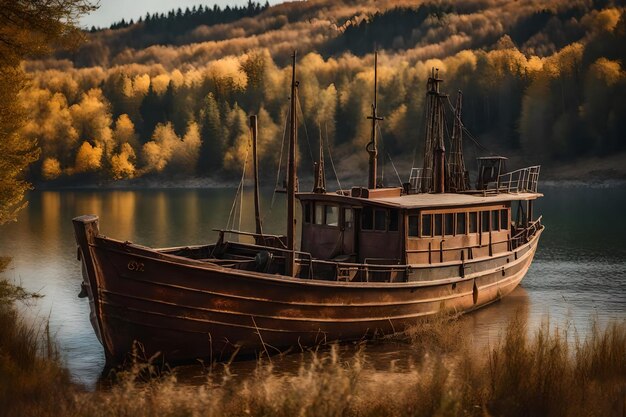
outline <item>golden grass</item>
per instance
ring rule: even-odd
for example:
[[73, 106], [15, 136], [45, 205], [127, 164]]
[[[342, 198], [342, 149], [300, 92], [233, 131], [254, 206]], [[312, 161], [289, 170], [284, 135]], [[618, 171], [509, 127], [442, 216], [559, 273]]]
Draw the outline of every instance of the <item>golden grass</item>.
[[194, 385], [178, 382], [175, 372], [155, 372], [151, 365], [139, 364], [117, 373], [110, 388], [89, 393], [72, 384], [45, 332], [38, 332], [20, 322], [13, 308], [5, 303], [0, 310], [0, 416], [126, 416], [130, 417], [167, 416], [425, 416], [626, 416], [626, 322], [614, 322], [601, 329], [597, 324], [583, 341], [545, 323], [530, 336], [525, 322], [519, 318], [512, 320], [494, 346], [476, 349], [460, 336], [459, 321], [437, 318], [424, 322], [407, 333], [419, 359], [412, 367], [399, 371], [390, 366], [389, 371], [373, 370], [368, 361], [367, 346], [346, 357], [336, 345], [324, 352], [303, 354], [297, 372], [286, 373], [278, 371], [270, 362], [259, 362], [253, 374], [242, 377], [233, 375], [227, 365], [222, 373], [209, 369], [203, 383]]
[[[13, 305], [16, 300], [24, 301], [39, 295], [29, 293], [22, 288], [0, 278], [0, 416], [50, 416], [63, 415], [63, 411], [72, 407], [75, 400], [74, 394], [76, 387], [71, 385], [69, 372], [62, 366], [56, 346], [51, 339], [47, 323], [36, 327], [27, 324], [20, 318]], [[0, 273], [8, 266], [9, 259], [0, 257]]]

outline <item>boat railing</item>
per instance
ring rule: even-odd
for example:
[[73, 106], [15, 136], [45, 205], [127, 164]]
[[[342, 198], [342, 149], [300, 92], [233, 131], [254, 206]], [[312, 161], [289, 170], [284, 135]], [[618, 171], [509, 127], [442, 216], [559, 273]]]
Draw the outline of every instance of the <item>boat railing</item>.
[[496, 187], [496, 192], [510, 193], [537, 192], [538, 180], [541, 166], [537, 165], [519, 169], [514, 171], [499, 175]]
[[522, 229], [515, 235], [510, 239], [511, 244], [511, 248], [514, 249], [526, 243], [542, 226], [541, 221], [543, 216], [539, 216], [535, 221], [529, 223], [528, 226]]
[[[360, 263], [340, 262], [315, 259], [310, 261], [313, 268], [320, 267], [326, 267], [335, 270], [335, 280], [340, 281], [349, 281], [358, 275], [363, 281], [368, 282], [374, 279], [384, 276], [390, 280], [394, 280], [400, 277], [406, 277], [411, 268], [409, 265], [405, 265], [399, 264], [399, 260], [395, 260], [397, 264], [373, 263]], [[388, 260], [379, 259], [383, 262]], [[381, 279], [376, 280], [380, 281]]]
[[[300, 268], [304, 267], [308, 278], [312, 278], [316, 269], [323, 268], [334, 271], [334, 279], [338, 281], [350, 281], [359, 276], [361, 280], [368, 282], [372, 280], [380, 281], [381, 279], [387, 281], [406, 280], [411, 271], [411, 265], [403, 264], [397, 259], [381, 259], [377, 258], [367, 259], [365, 263], [338, 262], [331, 260], [313, 259], [310, 253], [296, 250], [296, 261]], [[454, 251], [460, 251], [460, 260], [470, 260], [474, 258], [472, 254], [474, 249], [497, 244], [506, 244], [509, 251], [515, 249], [529, 241], [542, 226], [540, 217], [536, 220], [531, 222], [522, 229], [513, 230], [518, 232], [505, 241], [481, 245], [467, 246], [462, 248], [456, 247], [445, 248], [442, 244], [438, 248], [418, 249], [407, 249], [406, 253], [429, 253], [429, 263], [438, 263], [444, 260], [444, 253]], [[266, 237], [281, 238], [281, 235], [260, 235], [255, 233], [232, 230], [214, 229], [220, 233], [222, 243], [224, 234], [229, 233], [240, 235], [255, 237], [261, 236]], [[286, 248], [271, 247], [267, 249], [283, 253], [289, 252]], [[263, 248], [263, 246], [254, 243], [253, 247]], [[435, 261], [439, 257], [439, 262]]]

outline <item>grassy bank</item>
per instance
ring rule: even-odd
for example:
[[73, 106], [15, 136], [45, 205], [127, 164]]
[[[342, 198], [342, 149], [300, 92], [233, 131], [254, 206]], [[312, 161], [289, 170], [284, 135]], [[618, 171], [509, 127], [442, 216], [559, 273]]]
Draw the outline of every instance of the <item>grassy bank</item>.
[[[76, 387], [71, 384], [69, 372], [62, 366], [56, 345], [51, 339], [46, 323], [36, 326], [25, 323], [19, 316], [14, 306], [15, 301], [24, 302], [39, 296], [30, 293], [0, 278], [0, 416], [46, 416], [63, 415], [62, 411], [72, 409], [76, 399]], [[9, 264], [9, 258], [0, 258], [0, 274]]]
[[139, 365], [118, 374], [111, 388], [89, 393], [72, 384], [45, 329], [33, 328], [21, 322], [12, 305], [14, 301], [28, 295], [4, 284], [0, 315], [0, 416], [225, 416], [591, 416], [624, 416], [626, 411], [626, 322], [613, 323], [601, 329], [597, 325], [583, 341], [545, 324], [530, 335], [525, 322], [520, 319], [512, 320], [494, 345], [476, 350], [461, 336], [459, 321], [432, 320], [412, 329], [405, 341], [415, 348], [419, 359], [412, 367], [398, 371], [390, 364], [388, 370], [370, 372], [367, 347], [345, 358], [336, 346], [321, 353], [304, 354], [298, 371], [287, 374], [277, 371], [270, 361], [259, 363], [252, 375], [241, 377], [231, 374], [227, 367], [219, 372], [208, 372], [203, 383], [194, 385], [179, 383], [174, 371], [149, 378], [149, 365]]

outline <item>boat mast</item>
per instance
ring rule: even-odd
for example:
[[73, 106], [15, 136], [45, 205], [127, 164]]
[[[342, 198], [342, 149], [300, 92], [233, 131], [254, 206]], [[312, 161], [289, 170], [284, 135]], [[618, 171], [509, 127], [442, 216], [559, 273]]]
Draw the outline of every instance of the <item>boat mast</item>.
[[319, 147], [319, 161], [314, 163], [314, 173], [315, 181], [313, 189], [313, 193], [322, 193], [322, 194], [326, 192], [326, 180], [325, 176], [324, 155], [324, 140], [321, 132], [321, 128], [320, 126]]
[[377, 49], [374, 56], [375, 58], [374, 65], [375, 63], [374, 80], [374, 98], [372, 106], [372, 115], [367, 117], [367, 119], [371, 119], [372, 124], [371, 129], [371, 141], [367, 144], [366, 149], [369, 155], [369, 166], [368, 189], [375, 189], [377, 186], [377, 157], [378, 153], [377, 146], [376, 125], [378, 120], [383, 120], [383, 118], [377, 116]]
[[288, 211], [287, 215], [288, 219], [287, 230], [287, 249], [285, 263], [285, 275], [294, 276], [295, 270], [295, 239], [296, 227], [295, 210], [296, 183], [297, 179], [296, 174], [297, 121], [296, 106], [297, 89], [298, 83], [296, 80], [296, 51], [294, 50], [292, 57], [291, 105], [290, 110], [290, 130], [289, 143], [288, 166], [287, 195]]
[[441, 193], [445, 192], [446, 169], [445, 162], [444, 127], [443, 106], [443, 98], [447, 98], [446, 94], [440, 93], [439, 85], [443, 80], [439, 78], [438, 69], [433, 68], [431, 75], [428, 80], [427, 95], [427, 104], [426, 135], [424, 156], [422, 186], [422, 192], [430, 192]]
[[254, 176], [254, 205], [255, 213], [256, 235], [262, 235], [262, 225], [260, 213], [259, 188], [258, 162], [257, 149], [257, 134], [258, 130], [257, 123], [257, 115], [250, 115], [250, 126], [252, 137], [253, 164]]
[[449, 183], [448, 187], [450, 192], [461, 192], [467, 190], [469, 187], [464, 161], [462, 140], [463, 132], [463, 128], [461, 120], [462, 102], [462, 91], [458, 89], [456, 104], [454, 112], [454, 121], [451, 144], [451, 149], [448, 167], [449, 173]]

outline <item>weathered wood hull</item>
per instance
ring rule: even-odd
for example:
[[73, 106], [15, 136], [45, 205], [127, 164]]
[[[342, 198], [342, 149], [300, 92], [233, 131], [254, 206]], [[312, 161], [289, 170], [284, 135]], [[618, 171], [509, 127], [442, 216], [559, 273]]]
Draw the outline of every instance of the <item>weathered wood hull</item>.
[[538, 230], [529, 242], [510, 252], [466, 262], [462, 272], [460, 263], [412, 266], [413, 274], [418, 280], [388, 283], [320, 281], [230, 269], [207, 263], [165, 254], [143, 247], [98, 236], [96, 216], [85, 216], [73, 220], [83, 266], [84, 277], [92, 309], [92, 323], [103, 345], [108, 366], [123, 362], [135, 341], [140, 342], [147, 356], [160, 353], [167, 362], [189, 361], [198, 358], [217, 360], [227, 359], [234, 353], [274, 352], [294, 346], [307, 346], [338, 340], [353, 340], [402, 331], [423, 317], [445, 311], [466, 312], [488, 304], [510, 293], [520, 282], [530, 267], [542, 229]]

